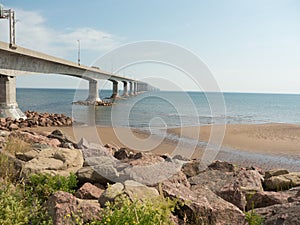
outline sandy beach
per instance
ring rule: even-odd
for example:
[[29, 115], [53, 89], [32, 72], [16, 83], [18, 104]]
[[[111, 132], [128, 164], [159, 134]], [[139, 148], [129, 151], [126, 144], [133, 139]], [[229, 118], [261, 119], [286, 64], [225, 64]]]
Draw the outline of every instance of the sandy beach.
[[[286, 124], [235, 124], [224, 127], [215, 126], [216, 131], [215, 136], [218, 136], [217, 141], [221, 143], [220, 150], [215, 158], [225, 160], [244, 165], [255, 165], [266, 168], [283, 167], [293, 170], [300, 166], [300, 125]], [[132, 150], [143, 151], [151, 151], [155, 153], [175, 155], [180, 154], [189, 158], [201, 158], [211, 135], [212, 126], [188, 127], [168, 129], [165, 134], [166, 138], [162, 138], [158, 135], [151, 135], [136, 129], [120, 127], [116, 128], [108, 127], [59, 127], [63, 132], [76, 141], [79, 141], [81, 137], [85, 137], [89, 142], [104, 144], [110, 144], [117, 147], [125, 147]], [[50, 127], [39, 127], [31, 129], [34, 131], [39, 132], [50, 132], [56, 128]], [[186, 140], [191, 140], [191, 143], [185, 142], [182, 143], [174, 138], [169, 137], [178, 136]], [[225, 131], [224, 139], [218, 140], [223, 135], [216, 133]], [[215, 139], [211, 138], [210, 143], [214, 144]]]

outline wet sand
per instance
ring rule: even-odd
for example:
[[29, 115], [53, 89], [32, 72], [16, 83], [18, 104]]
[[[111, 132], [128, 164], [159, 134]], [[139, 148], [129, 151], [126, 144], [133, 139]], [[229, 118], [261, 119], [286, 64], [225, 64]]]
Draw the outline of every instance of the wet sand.
[[[208, 149], [221, 148], [216, 153], [215, 159], [226, 160], [240, 165], [249, 166], [253, 165], [267, 169], [280, 167], [292, 170], [299, 170], [300, 166], [300, 125], [286, 124], [235, 124], [237, 125], [217, 126], [185, 127], [181, 128], [174, 128], [163, 131], [166, 138], [161, 138], [161, 135], [149, 135], [150, 131], [146, 132], [135, 129], [122, 127], [118, 128], [106, 127], [86, 127], [82, 126], [76, 127], [60, 127], [61, 130], [77, 142], [81, 137], [85, 137], [89, 142], [104, 144], [110, 144], [117, 147], [125, 147], [133, 150], [142, 151], [152, 151], [153, 153], [175, 155], [180, 154], [188, 158], [203, 158], [203, 153]], [[50, 127], [40, 127], [38, 128], [31, 129], [38, 132], [50, 132], [56, 128]], [[210, 144], [207, 149], [207, 142]]]

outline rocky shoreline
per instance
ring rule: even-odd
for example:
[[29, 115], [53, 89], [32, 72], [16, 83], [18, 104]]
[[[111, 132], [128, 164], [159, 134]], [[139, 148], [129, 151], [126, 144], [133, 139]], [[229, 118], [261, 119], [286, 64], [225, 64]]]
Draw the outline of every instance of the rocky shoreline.
[[[121, 194], [140, 199], [149, 198], [155, 198], [160, 195], [174, 199], [178, 199], [181, 203], [172, 215], [173, 224], [247, 224], [247, 212], [254, 213], [264, 219], [264, 224], [300, 224], [300, 172], [290, 172], [284, 169], [279, 169], [267, 171], [254, 167], [245, 168], [222, 161], [215, 161], [205, 169], [201, 170], [200, 161], [185, 159], [178, 155], [173, 157], [132, 151], [125, 148], [119, 148], [109, 145], [103, 146], [87, 142], [83, 138], [79, 143], [75, 143], [60, 131], [56, 130], [50, 133], [46, 132], [38, 134], [31, 131], [11, 130], [0, 131], [0, 144], [4, 148], [9, 138], [18, 138], [30, 144], [30, 149], [25, 152], [17, 152], [13, 155], [9, 155], [14, 164], [24, 179], [31, 174], [45, 173], [55, 175], [67, 176], [71, 173], [75, 173], [79, 181], [79, 185], [75, 195], [60, 191], [52, 195], [47, 202], [48, 211], [55, 224], [66, 224], [66, 216], [80, 211], [85, 216], [84, 220], [89, 221], [99, 217], [107, 201], [113, 202], [115, 198]], [[7, 154], [3, 149], [0, 154]]]
[[58, 126], [72, 126], [73, 122], [73, 119], [63, 114], [44, 113], [40, 113], [32, 111], [26, 111], [25, 113], [26, 119], [21, 118], [19, 119], [13, 119], [9, 117], [7, 118], [0, 118], [0, 130], [4, 130], [8, 131], [17, 130], [20, 128], [32, 127], [36, 127], [40, 126], [42, 127], [49, 126], [47, 127]]

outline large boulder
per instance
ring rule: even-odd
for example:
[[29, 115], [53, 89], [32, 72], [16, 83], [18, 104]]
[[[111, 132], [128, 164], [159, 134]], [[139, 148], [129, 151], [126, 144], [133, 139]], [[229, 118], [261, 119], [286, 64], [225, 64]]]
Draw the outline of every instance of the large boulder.
[[293, 187], [300, 186], [300, 172], [290, 172], [292, 173], [284, 174], [276, 176], [269, 177], [268, 179], [265, 179], [264, 184], [266, 190], [273, 190], [278, 191], [287, 190]]
[[267, 207], [255, 209], [254, 212], [258, 214], [264, 218], [264, 224], [267, 225], [281, 224], [284, 225], [293, 225], [300, 224], [300, 201], [296, 202], [281, 204], [274, 205]]
[[99, 219], [100, 217], [101, 209], [99, 203], [95, 200], [81, 200], [76, 198], [76, 197], [69, 193], [61, 191], [58, 191], [51, 196], [46, 203], [46, 205], [49, 214], [53, 220], [53, 224], [58, 225], [75, 224], [79, 218], [82, 224], [86, 221], [89, 221], [93, 219]]
[[71, 173], [76, 173], [83, 165], [83, 159], [82, 154], [80, 150], [75, 150], [60, 148], [48, 148], [42, 150], [32, 159], [26, 162], [23, 168], [23, 174], [42, 173], [47, 173], [52, 175], [56, 175], [58, 174], [63, 176], [67, 176]]
[[169, 162], [165, 161], [156, 163], [148, 165], [139, 165], [131, 166], [126, 168], [120, 172], [120, 182], [123, 182], [127, 180], [134, 180], [136, 181], [144, 184], [153, 186], [166, 180], [167, 180], [176, 174], [181, 170], [182, 164], [179, 160], [173, 160]]
[[254, 170], [240, 170], [236, 177], [230, 182], [226, 184], [218, 191], [216, 193], [225, 200], [235, 205], [242, 210], [246, 210], [245, 209], [247, 203], [246, 198], [247, 196], [257, 192], [263, 191], [262, 183], [262, 179], [263, 179], [261, 175], [258, 171]]
[[91, 183], [98, 183], [102, 185], [106, 185], [109, 183], [113, 183], [113, 179], [118, 179], [119, 175], [118, 171], [112, 165], [108, 165], [100, 166], [102, 165], [98, 165], [96, 166], [89, 166], [83, 167], [78, 170], [76, 174], [80, 183], [90, 182]]
[[243, 212], [235, 206], [219, 197], [215, 194], [208, 188], [204, 186], [199, 185], [192, 191], [183, 185], [176, 185], [169, 182], [165, 182], [162, 186], [163, 192], [166, 197], [178, 199], [182, 203], [178, 206], [180, 207], [176, 212], [180, 218], [188, 220], [187, 222], [191, 222], [193, 224], [227, 224], [238, 225], [245, 224], [245, 220]]

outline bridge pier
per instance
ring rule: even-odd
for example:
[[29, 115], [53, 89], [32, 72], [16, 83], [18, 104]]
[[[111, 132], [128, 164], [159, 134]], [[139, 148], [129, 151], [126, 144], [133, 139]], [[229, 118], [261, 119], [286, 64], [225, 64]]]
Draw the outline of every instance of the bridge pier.
[[133, 95], [137, 95], [138, 85], [138, 83], [136, 82], [132, 83], [134, 84]]
[[118, 91], [118, 81], [114, 80], [110, 80], [113, 84], [113, 92], [111, 97], [110, 98], [114, 99], [120, 97]]
[[124, 86], [124, 88], [122, 96], [126, 97], [127, 95], [128, 97], [128, 82], [126, 81], [122, 81]]
[[130, 96], [134, 95], [133, 92], [133, 85], [134, 85], [132, 81], [128, 83], [130, 84], [130, 86], [129, 90], [129, 94]]
[[3, 118], [10, 117], [14, 119], [26, 118], [26, 117], [22, 111], [18, 108], [18, 105], [16, 99], [16, 77], [12, 76], [8, 76], [2, 75], [0, 73], [0, 118]]
[[89, 80], [89, 95], [86, 101], [91, 102], [102, 102], [102, 101], [99, 96], [98, 85], [98, 81], [96, 80]]

